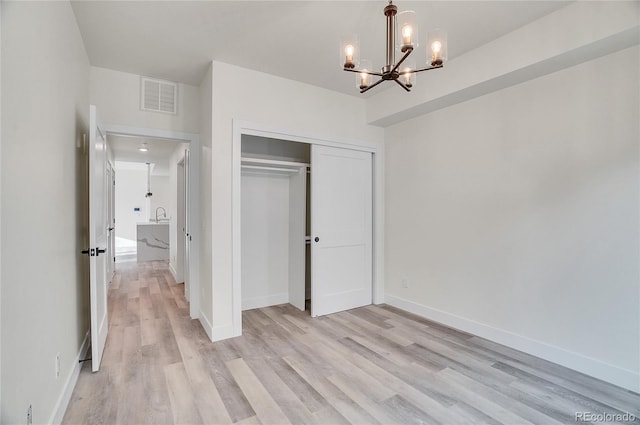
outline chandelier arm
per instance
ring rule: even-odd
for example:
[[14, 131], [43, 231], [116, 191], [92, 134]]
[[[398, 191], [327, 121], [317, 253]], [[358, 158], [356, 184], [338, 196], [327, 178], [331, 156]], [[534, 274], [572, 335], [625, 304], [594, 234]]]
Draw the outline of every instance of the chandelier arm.
[[412, 47], [411, 49], [406, 52], [403, 56], [395, 65], [391, 71], [391, 73], [393, 73], [397, 71], [400, 66], [411, 53], [412, 53], [413, 49]]
[[412, 91], [407, 86], [397, 79], [392, 80], [394, 81], [402, 87], [408, 92]]
[[380, 79], [373, 84], [361, 90], [360, 91], [361, 94], [364, 93], [369, 90], [378, 85], [384, 81], [385, 81], [384, 79]]
[[382, 73], [378, 73], [365, 70], [360, 70], [344, 68], [343, 70], [348, 72], [361, 73], [367, 74], [369, 75], [382, 77], [383, 74]]
[[443, 68], [443, 65], [437, 65], [439, 66], [435, 66], [418, 69], [415, 70], [405, 71], [400, 72], [399, 75], [402, 75], [411, 73], [415, 73], [419, 72], [432, 70], [436, 69]]

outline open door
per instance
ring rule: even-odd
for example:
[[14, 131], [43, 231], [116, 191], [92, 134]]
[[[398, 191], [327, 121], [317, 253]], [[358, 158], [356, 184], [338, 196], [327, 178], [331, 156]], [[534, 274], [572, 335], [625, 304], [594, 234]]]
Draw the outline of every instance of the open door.
[[311, 302], [311, 315], [315, 317], [371, 304], [372, 300], [372, 153], [325, 146], [312, 145], [311, 150]]
[[107, 200], [108, 190], [106, 136], [98, 128], [96, 106], [90, 105], [88, 160], [89, 166], [89, 248], [82, 252], [89, 256], [90, 262], [90, 299], [91, 323], [92, 372], [98, 371], [105, 346], [108, 330], [107, 287], [107, 267], [108, 221]]

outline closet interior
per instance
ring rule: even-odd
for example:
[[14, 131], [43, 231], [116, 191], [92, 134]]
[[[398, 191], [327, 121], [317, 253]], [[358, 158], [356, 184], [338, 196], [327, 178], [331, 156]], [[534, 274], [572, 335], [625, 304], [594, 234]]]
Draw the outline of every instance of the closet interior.
[[280, 304], [289, 303], [302, 310], [308, 309], [311, 294], [310, 277], [310, 157], [310, 144], [246, 135], [242, 135], [241, 147], [241, 278], [242, 310], [246, 310]]

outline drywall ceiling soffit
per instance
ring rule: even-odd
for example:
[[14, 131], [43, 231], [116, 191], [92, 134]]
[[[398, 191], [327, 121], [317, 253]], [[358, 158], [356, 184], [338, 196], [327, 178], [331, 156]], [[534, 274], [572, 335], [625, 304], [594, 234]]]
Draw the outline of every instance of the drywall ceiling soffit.
[[[107, 139], [115, 160], [117, 163], [153, 163], [152, 175], [165, 176], [169, 176], [169, 161], [172, 155], [179, 146], [180, 141], [169, 139], [150, 138], [144, 137], [108, 134]], [[145, 142], [148, 147], [148, 152], [142, 152], [137, 149]]]
[[[361, 39], [362, 56], [382, 66], [384, 58], [385, 23], [382, 11], [385, 1], [145, 1], [72, 1], [72, 6], [92, 65], [117, 70], [198, 85], [205, 74], [211, 59], [358, 96], [353, 76], [340, 70], [338, 51], [340, 36], [357, 32]], [[427, 28], [444, 28], [448, 33], [450, 59], [459, 56], [569, 4], [565, 1], [398, 1], [399, 10], [415, 10], [420, 20], [421, 38], [425, 37]], [[416, 51], [424, 59], [424, 45]]]

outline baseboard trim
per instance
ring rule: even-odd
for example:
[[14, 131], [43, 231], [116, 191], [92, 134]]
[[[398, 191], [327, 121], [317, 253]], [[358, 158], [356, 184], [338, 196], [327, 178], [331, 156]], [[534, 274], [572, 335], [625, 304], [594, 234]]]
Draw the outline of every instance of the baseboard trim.
[[490, 340], [566, 367], [629, 390], [640, 393], [640, 375], [632, 371], [571, 351], [482, 323], [420, 304], [386, 293], [385, 298], [386, 303], [390, 305], [453, 328]]
[[84, 339], [77, 356], [74, 361], [74, 366], [67, 377], [64, 388], [58, 399], [48, 423], [51, 424], [57, 425], [61, 423], [70, 401], [74, 389], [79, 377], [82, 366], [80, 360], [85, 358], [89, 347], [90, 335], [88, 330]]
[[289, 295], [287, 291], [280, 293], [264, 296], [245, 298], [242, 299], [242, 311], [247, 310], [266, 307], [275, 305], [284, 304], [289, 302]]
[[200, 322], [205, 331], [209, 338], [209, 339], [213, 341], [213, 327], [209, 320], [204, 313], [200, 309], [200, 314], [198, 319]]
[[231, 338], [238, 336], [234, 331], [232, 323], [224, 325], [214, 326], [212, 329], [212, 341], [219, 341]]

